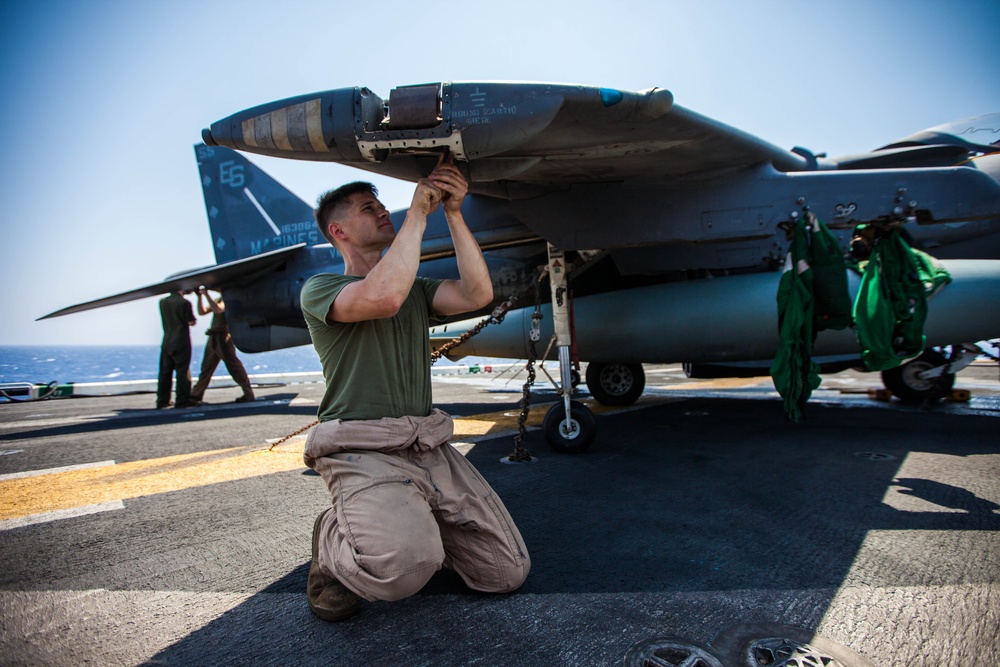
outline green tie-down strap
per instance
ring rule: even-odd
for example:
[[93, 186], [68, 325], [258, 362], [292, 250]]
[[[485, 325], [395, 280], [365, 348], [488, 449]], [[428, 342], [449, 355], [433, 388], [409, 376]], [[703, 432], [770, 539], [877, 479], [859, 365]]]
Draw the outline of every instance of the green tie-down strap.
[[819, 368], [810, 358], [816, 332], [825, 329], [842, 329], [850, 323], [851, 303], [847, 289], [846, 270], [842, 252], [836, 239], [813, 214], [809, 213], [794, 227], [792, 240], [777, 293], [779, 344], [770, 371], [775, 388], [783, 398], [786, 416], [790, 421], [799, 422], [803, 406], [820, 383]]
[[932, 256], [909, 247], [897, 228], [883, 236], [875, 246], [863, 274], [854, 308], [857, 339], [862, 351], [862, 358], [870, 371], [890, 370], [924, 351], [926, 339], [923, 332], [927, 314], [927, 299], [951, 281], [950, 275]]

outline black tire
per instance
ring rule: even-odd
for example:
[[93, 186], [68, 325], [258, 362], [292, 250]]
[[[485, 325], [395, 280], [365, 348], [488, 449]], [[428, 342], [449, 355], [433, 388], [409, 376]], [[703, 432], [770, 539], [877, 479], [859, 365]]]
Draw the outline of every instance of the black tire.
[[[845, 667], [874, 667], [873, 663], [850, 648], [797, 627], [772, 624], [744, 624], [726, 629], [711, 642], [711, 647], [725, 665], [736, 667], [760, 667], [777, 664], [816, 665], [828, 664], [831, 658], [836, 664]], [[783, 658], [797, 658], [786, 662]]]
[[613, 406], [620, 406], [631, 405], [642, 395], [645, 384], [645, 377], [643, 368], [641, 364], [591, 362], [588, 366], [586, 372], [586, 382], [588, 389], [595, 400], [604, 405]]
[[649, 665], [691, 665], [699, 667], [723, 667], [723, 663], [711, 648], [684, 638], [670, 637], [656, 637], [639, 642], [632, 646], [626, 654], [624, 662], [625, 667], [645, 667]]
[[918, 373], [943, 365], [948, 362], [943, 355], [933, 350], [928, 350], [918, 357], [895, 368], [881, 372], [881, 376], [885, 387], [904, 403], [919, 404], [936, 401], [948, 395], [954, 386], [955, 374], [947, 373], [935, 378], [923, 379], [917, 377]]
[[567, 424], [565, 408], [563, 402], [558, 402], [549, 409], [543, 421], [543, 431], [546, 439], [551, 448], [557, 452], [570, 453], [582, 452], [590, 446], [596, 434], [596, 424], [594, 416], [586, 406], [576, 401], [570, 401], [570, 416], [571, 422]]

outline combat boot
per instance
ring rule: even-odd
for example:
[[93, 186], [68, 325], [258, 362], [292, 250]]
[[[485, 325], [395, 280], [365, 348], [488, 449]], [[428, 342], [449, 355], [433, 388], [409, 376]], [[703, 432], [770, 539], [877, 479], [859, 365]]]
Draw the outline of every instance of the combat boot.
[[338, 579], [326, 575], [319, 566], [318, 555], [319, 530], [323, 516], [333, 508], [329, 508], [320, 513], [315, 521], [312, 539], [312, 559], [307, 581], [307, 597], [310, 610], [318, 617], [326, 621], [339, 621], [350, 617], [358, 613], [360, 609], [360, 601], [357, 595], [350, 591]]

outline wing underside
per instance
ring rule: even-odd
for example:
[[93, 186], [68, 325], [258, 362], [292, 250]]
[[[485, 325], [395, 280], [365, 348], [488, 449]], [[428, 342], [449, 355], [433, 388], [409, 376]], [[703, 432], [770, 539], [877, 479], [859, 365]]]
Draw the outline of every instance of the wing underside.
[[200, 285], [219, 290], [247, 281], [273, 270], [308, 244], [303, 243], [243, 259], [176, 274], [161, 282], [107, 297], [68, 307], [38, 318], [42, 320], [159, 295], [180, 290], [196, 290]]
[[394, 88], [387, 101], [363, 87], [335, 89], [275, 102], [241, 112], [215, 123], [202, 134], [206, 142], [273, 156], [336, 162], [414, 182], [427, 173], [437, 153], [446, 148], [467, 164], [473, 188], [485, 192], [507, 184], [528, 184], [551, 188], [569, 184], [695, 175], [720, 169], [733, 170], [769, 162], [782, 171], [808, 170], [811, 162], [801, 155], [772, 145], [754, 136], [674, 104], [671, 92], [661, 89], [633, 92], [578, 85], [508, 82], [454, 83]]

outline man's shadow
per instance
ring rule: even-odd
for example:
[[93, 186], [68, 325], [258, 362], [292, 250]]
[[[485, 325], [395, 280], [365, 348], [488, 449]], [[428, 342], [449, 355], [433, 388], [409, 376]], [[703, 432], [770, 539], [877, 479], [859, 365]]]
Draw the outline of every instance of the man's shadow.
[[989, 500], [979, 497], [972, 492], [962, 488], [927, 479], [901, 478], [894, 481], [896, 485], [903, 487], [898, 493], [919, 498], [941, 507], [945, 507], [976, 515], [990, 514], [999, 509], [1000, 505]]

